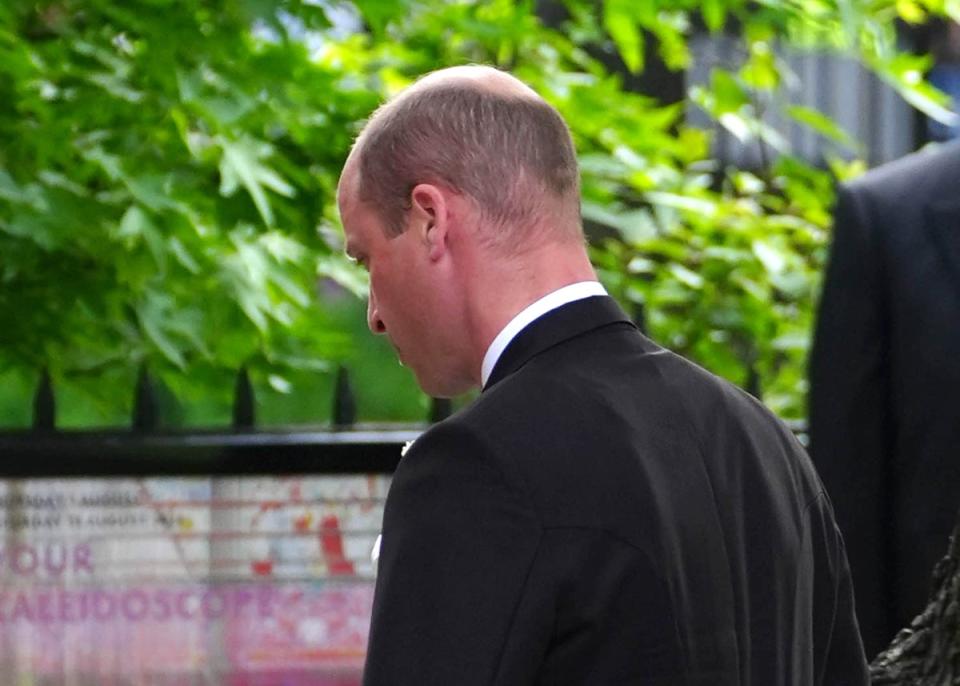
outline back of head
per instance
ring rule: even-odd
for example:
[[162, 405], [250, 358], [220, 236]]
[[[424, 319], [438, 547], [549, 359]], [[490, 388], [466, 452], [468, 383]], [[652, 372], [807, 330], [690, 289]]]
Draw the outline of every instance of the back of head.
[[558, 112], [518, 79], [490, 67], [472, 66], [446, 69], [431, 73], [379, 109], [358, 138], [354, 153], [358, 163], [359, 198], [377, 211], [392, 236], [403, 232], [412, 189], [419, 183], [434, 183], [471, 198], [487, 230], [483, 237], [496, 246], [522, 243], [531, 231], [556, 230], [555, 236], [582, 240], [579, 212], [579, 179], [575, 153], [569, 130]]

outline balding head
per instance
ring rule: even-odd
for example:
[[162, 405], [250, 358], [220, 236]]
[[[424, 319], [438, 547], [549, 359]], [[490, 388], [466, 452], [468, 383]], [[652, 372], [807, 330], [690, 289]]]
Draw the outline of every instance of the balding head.
[[483, 222], [484, 238], [496, 245], [516, 245], [535, 235], [546, 238], [582, 240], [579, 215], [579, 180], [575, 153], [569, 132], [560, 114], [520, 80], [490, 67], [460, 66], [429, 73], [377, 111], [359, 136], [343, 177], [358, 199], [376, 210], [392, 236], [403, 232], [412, 189], [419, 183], [433, 183], [468, 197], [475, 205]]
[[496, 94], [530, 98], [539, 101], [543, 100], [535, 91], [518, 79], [507, 73], [491, 67], [482, 65], [463, 65], [438, 70], [427, 74], [420, 78], [413, 86], [406, 90], [404, 94], [415, 93], [419, 90], [453, 85], [472, 86], [480, 90]]

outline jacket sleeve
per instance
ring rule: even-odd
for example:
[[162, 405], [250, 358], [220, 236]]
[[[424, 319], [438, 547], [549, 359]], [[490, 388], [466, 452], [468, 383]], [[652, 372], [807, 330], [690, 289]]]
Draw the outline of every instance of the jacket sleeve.
[[809, 414], [812, 458], [834, 506], [837, 521], [848, 551], [859, 620], [869, 654], [879, 649], [889, 637], [889, 618], [884, 602], [885, 519], [887, 515], [885, 479], [888, 444], [888, 353], [885, 282], [882, 253], [877, 243], [878, 230], [864, 204], [864, 192], [841, 188], [835, 215], [834, 234], [818, 316], [811, 358]]
[[820, 686], [865, 686], [870, 683], [866, 658], [855, 613], [853, 589], [843, 539], [835, 523], [829, 499], [822, 491], [810, 508], [808, 522], [814, 542], [814, 562], [815, 568], [813, 614], [814, 683]]
[[[541, 533], [539, 523], [523, 494], [504, 477], [481, 439], [463, 428], [449, 422], [436, 426], [415, 442], [398, 467], [386, 503], [370, 636], [363, 683], [367, 686], [443, 686], [499, 683], [495, 679], [506, 641], [525, 641], [528, 637], [511, 636], [511, 625], [537, 551]], [[530, 640], [532, 653], [545, 640]]]

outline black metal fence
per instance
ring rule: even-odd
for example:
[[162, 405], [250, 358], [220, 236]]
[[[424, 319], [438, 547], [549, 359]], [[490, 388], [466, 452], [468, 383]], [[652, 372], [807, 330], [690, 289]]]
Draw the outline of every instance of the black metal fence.
[[424, 424], [404, 425], [365, 425], [356, 423], [356, 404], [347, 369], [338, 369], [329, 430], [278, 430], [257, 428], [254, 391], [246, 369], [237, 373], [231, 427], [222, 430], [163, 431], [154, 383], [146, 369], [141, 368], [137, 381], [129, 429], [59, 431], [56, 426], [56, 399], [50, 375], [44, 371], [34, 397], [32, 429], [0, 431], [0, 478], [147, 476], [342, 474], [391, 474], [396, 467], [402, 445], [418, 436], [429, 424], [449, 416], [453, 408], [449, 400], [434, 398]]
[[[266, 475], [319, 474], [392, 474], [400, 458], [400, 448], [430, 425], [447, 417], [452, 413], [451, 400], [433, 399], [423, 424], [389, 425], [358, 424], [355, 397], [346, 368], [337, 371], [329, 429], [257, 429], [254, 392], [247, 370], [240, 370], [236, 379], [231, 427], [223, 429], [176, 431], [163, 430], [154, 384], [145, 367], [140, 370], [135, 390], [129, 429], [95, 430], [58, 430], [56, 426], [56, 401], [50, 374], [43, 372], [34, 399], [32, 429], [0, 431], [0, 478], [64, 477]], [[752, 372], [744, 384], [747, 391], [760, 398], [760, 379]], [[802, 443], [806, 442], [804, 422], [787, 422]], [[642, 313], [637, 313], [638, 323], [642, 324]]]

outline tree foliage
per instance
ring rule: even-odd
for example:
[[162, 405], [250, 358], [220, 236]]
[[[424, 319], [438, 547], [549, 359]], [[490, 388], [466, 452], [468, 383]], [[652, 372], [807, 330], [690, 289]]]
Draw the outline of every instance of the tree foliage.
[[[103, 402], [128, 393], [133, 370], [145, 362], [182, 396], [226, 396], [233, 371], [244, 365], [284, 393], [349, 353], [351, 326], [336, 314], [335, 291], [316, 286], [327, 278], [362, 296], [364, 279], [339, 253], [334, 196], [337, 176], [357, 127], [379, 102], [424, 72], [446, 65], [481, 61], [512, 70], [558, 107], [570, 124], [581, 156], [584, 216], [592, 230], [594, 259], [607, 285], [622, 301], [642, 304], [652, 337], [741, 384], [752, 372], [763, 379], [767, 401], [785, 416], [802, 416], [805, 359], [835, 180], [855, 171], [855, 143], [822, 113], [790, 104], [790, 74], [778, 48], [827, 49], [852, 54], [919, 108], [945, 119], [944, 99], [921, 78], [929, 60], [898, 50], [894, 24], [947, 13], [960, 18], [957, 0], [783, 0], [747, 3], [741, 0], [566, 1], [560, 19], [545, 25], [543, 3], [508, 0], [359, 0], [353, 4], [296, 0], [226, 0], [184, 3], [173, 0], [12, 0], [0, 6], [0, 369], [31, 376], [48, 367], [56, 379], [91, 389]], [[709, 83], [693, 88], [689, 99], [746, 144], [761, 146], [768, 164], [758, 169], [723, 168], [711, 155], [711, 132], [685, 123], [685, 103], [665, 103], [626, 89], [624, 76], [658, 59], [671, 71], [690, 66], [694, 34], [730, 32], [741, 46], [736, 63], [715, 67]], [[825, 169], [793, 156], [767, 116], [776, 110], [832, 141], [837, 153]]]
[[[316, 276], [331, 268], [341, 283], [362, 292], [362, 286], [331, 253], [318, 228], [327, 225], [339, 166], [351, 140], [352, 125], [376, 105], [376, 93], [341, 86], [343, 76], [312, 61], [306, 44], [292, 37], [282, 18], [295, 16], [303, 29], [322, 30], [329, 26], [323, 10], [300, 2], [81, 2], [16, 2], [0, 9], [0, 141], [0, 365], [34, 370], [48, 366], [57, 378], [90, 378], [106, 396], [120, 389], [103, 378], [104, 373], [145, 363], [166, 377], [194, 377], [224, 393], [232, 385], [215, 371], [249, 366], [278, 376], [291, 368], [319, 369], [344, 343], [315, 306]], [[130, 396], [127, 373], [121, 397]]]

